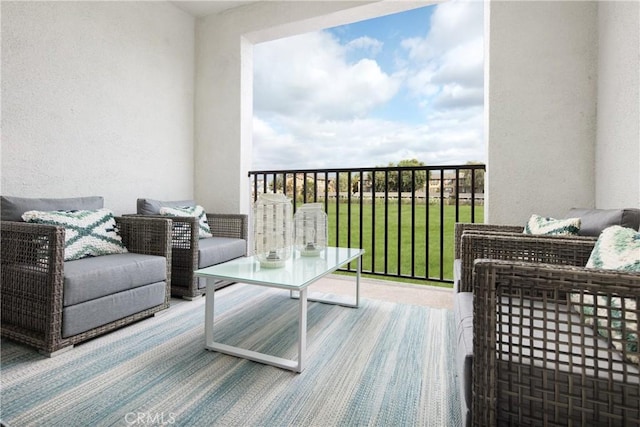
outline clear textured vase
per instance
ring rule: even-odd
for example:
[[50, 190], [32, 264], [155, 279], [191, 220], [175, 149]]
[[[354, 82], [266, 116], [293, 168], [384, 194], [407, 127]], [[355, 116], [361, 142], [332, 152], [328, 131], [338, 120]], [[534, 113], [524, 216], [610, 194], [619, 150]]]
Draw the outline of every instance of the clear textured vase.
[[284, 266], [286, 262], [292, 255], [293, 237], [293, 226], [292, 207], [290, 199], [281, 194], [260, 194], [253, 207], [254, 243], [254, 253], [259, 261], [262, 268], [276, 268]]
[[295, 248], [299, 251], [301, 256], [319, 256], [322, 251], [327, 248], [328, 240], [327, 215], [324, 211], [321, 203], [309, 203], [301, 206], [296, 212], [294, 216], [294, 232]]

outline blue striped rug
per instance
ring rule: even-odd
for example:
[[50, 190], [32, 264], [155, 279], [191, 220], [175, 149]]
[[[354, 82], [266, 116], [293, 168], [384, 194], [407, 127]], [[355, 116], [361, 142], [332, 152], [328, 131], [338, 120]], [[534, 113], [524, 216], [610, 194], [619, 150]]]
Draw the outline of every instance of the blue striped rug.
[[[309, 302], [307, 368], [300, 374], [204, 350], [204, 299], [177, 304], [164, 315], [148, 319], [77, 346], [72, 350], [48, 360], [29, 348], [2, 339], [1, 358], [1, 420], [7, 426], [123, 426], [156, 425], [195, 426], [452, 426], [461, 424], [453, 352], [454, 338], [451, 311], [362, 299], [359, 309]], [[295, 358], [297, 301], [289, 299], [288, 292], [249, 285], [235, 285], [216, 292], [216, 340], [284, 357]]]

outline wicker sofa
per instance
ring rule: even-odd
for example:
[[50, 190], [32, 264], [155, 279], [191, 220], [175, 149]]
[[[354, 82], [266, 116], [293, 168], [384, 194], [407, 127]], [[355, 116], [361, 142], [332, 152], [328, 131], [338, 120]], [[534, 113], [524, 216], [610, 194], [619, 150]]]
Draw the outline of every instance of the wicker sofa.
[[49, 211], [54, 210], [90, 210], [103, 208], [103, 197], [60, 199], [32, 199], [3, 196], [1, 229], [2, 247], [1, 257], [2, 336], [33, 346], [45, 355], [52, 356], [81, 342], [152, 315], [169, 307], [171, 275], [170, 263], [171, 249], [171, 220], [127, 217], [116, 217], [115, 221], [127, 252], [65, 261], [65, 228], [60, 226], [21, 222], [21, 214], [29, 210]]
[[[202, 296], [206, 289], [206, 279], [195, 277], [194, 270], [214, 265], [247, 255], [248, 247], [248, 216], [241, 214], [227, 214], [207, 213], [206, 217], [213, 237], [207, 238], [199, 238], [198, 227], [198, 217], [172, 216], [173, 223], [172, 254], [172, 276], [171, 295], [189, 300]], [[156, 218], [168, 218], [159, 214], [161, 207], [196, 206], [196, 202], [192, 200], [166, 201], [144, 198], [138, 198], [137, 203], [137, 216], [142, 216]], [[215, 284], [217, 289], [232, 283], [227, 281], [220, 280]]]
[[454, 314], [457, 330], [457, 365], [460, 384], [461, 404], [462, 415], [466, 425], [470, 425], [472, 420], [472, 386], [474, 382], [474, 337], [476, 322], [474, 313], [476, 309], [474, 294], [478, 285], [474, 280], [474, 269], [477, 259], [485, 259], [532, 263], [549, 264], [555, 267], [570, 266], [581, 268], [585, 266], [596, 242], [599, 231], [609, 225], [618, 224], [637, 229], [640, 222], [640, 210], [634, 209], [612, 210], [580, 210], [571, 210], [568, 216], [580, 216], [583, 220], [582, 236], [538, 236], [522, 234], [524, 227], [486, 224], [456, 224], [455, 233], [454, 288]]

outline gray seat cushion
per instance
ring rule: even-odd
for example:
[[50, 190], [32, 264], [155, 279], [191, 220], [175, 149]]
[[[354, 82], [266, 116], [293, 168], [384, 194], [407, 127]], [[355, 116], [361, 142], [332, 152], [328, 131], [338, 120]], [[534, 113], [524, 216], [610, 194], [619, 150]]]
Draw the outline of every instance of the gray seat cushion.
[[197, 206], [194, 200], [163, 201], [153, 199], [138, 198], [137, 201], [137, 214], [148, 215], [158, 215], [161, 207], [174, 207], [193, 206]]
[[165, 303], [167, 282], [158, 282], [106, 296], [63, 308], [62, 336], [67, 337], [79, 334], [106, 324], [160, 305]]
[[8, 196], [0, 196], [0, 203], [1, 219], [4, 221], [22, 221], [22, 214], [27, 211], [32, 210], [46, 211], [67, 210], [94, 210], [104, 208], [104, 202], [103, 197], [97, 196], [70, 198], [28, 198]]
[[87, 258], [65, 262], [64, 267], [64, 307], [69, 306], [153, 283], [166, 281], [166, 261], [164, 257], [132, 253], [126, 253]]
[[245, 256], [246, 252], [246, 246], [247, 242], [243, 239], [222, 237], [213, 237], [199, 240], [198, 255], [198, 268], [202, 268], [214, 265], [240, 257]]
[[610, 226], [617, 225], [638, 230], [640, 226], [640, 209], [635, 209], [631, 208], [625, 209], [583, 209], [575, 208], [570, 210], [566, 217], [571, 218], [579, 217], [581, 220], [581, 225], [578, 234], [584, 236], [598, 236], [606, 228]]
[[473, 343], [473, 294], [470, 292], [460, 292], [455, 294], [454, 301], [454, 317], [456, 332], [456, 362], [460, 391], [460, 397], [463, 425], [467, 426], [471, 425], [472, 379]]

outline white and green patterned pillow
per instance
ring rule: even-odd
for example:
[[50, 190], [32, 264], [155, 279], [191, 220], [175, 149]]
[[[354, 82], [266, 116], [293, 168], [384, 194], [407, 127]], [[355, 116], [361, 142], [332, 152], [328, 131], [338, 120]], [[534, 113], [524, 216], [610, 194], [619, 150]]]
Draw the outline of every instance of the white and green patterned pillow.
[[632, 272], [640, 272], [640, 232], [636, 231], [632, 229], [619, 226], [611, 226], [602, 231], [594, 247], [586, 266], [588, 268], [611, 269]]
[[[635, 363], [640, 363], [640, 358], [638, 354], [638, 321], [636, 313], [637, 303], [635, 299], [631, 298], [610, 297], [605, 295], [594, 296], [589, 294], [584, 295], [583, 301], [580, 300], [580, 294], [574, 293], [570, 296], [572, 302], [578, 304], [584, 314], [587, 324], [593, 325], [601, 336], [611, 338], [615, 347], [620, 350], [625, 346], [629, 360]], [[632, 229], [619, 226], [611, 226], [602, 231], [595, 245], [586, 267], [634, 272], [640, 272], [640, 233]]]
[[533, 214], [528, 221], [524, 229], [524, 234], [541, 235], [577, 235], [580, 228], [581, 222], [580, 218], [557, 219], [539, 216], [540, 215]]
[[202, 206], [198, 205], [196, 206], [174, 207], [161, 207], [159, 211], [161, 215], [181, 217], [197, 217], [199, 226], [199, 238], [205, 238], [212, 237], [205, 210]]
[[92, 256], [126, 253], [128, 252], [118, 232], [112, 211], [108, 209], [101, 209], [97, 210], [55, 211], [27, 211], [21, 216], [26, 222], [60, 226], [65, 228], [65, 242], [64, 261], [70, 261]]
[[628, 360], [634, 363], [640, 364], [640, 359], [638, 351], [638, 320], [636, 314], [636, 301], [632, 298], [611, 297], [606, 295], [600, 295], [584, 294], [582, 301], [579, 293], [572, 293], [570, 299], [575, 304], [575, 308], [583, 313], [585, 323], [596, 328], [598, 334], [605, 338], [610, 338], [615, 348], [621, 351], [626, 348], [626, 355]]

